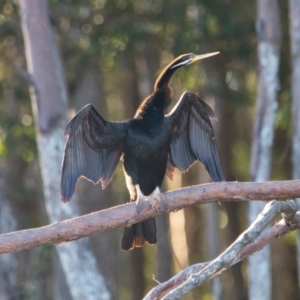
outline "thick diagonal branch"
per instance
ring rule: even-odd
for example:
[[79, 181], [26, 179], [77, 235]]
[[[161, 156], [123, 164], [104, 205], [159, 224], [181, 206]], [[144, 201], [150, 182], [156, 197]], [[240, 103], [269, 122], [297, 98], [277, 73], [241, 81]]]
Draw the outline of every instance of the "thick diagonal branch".
[[[277, 238], [293, 230], [300, 228], [300, 212], [296, 212], [296, 205], [294, 201], [282, 202], [274, 201], [266, 205], [261, 213], [248, 229], [238, 237], [236, 241], [214, 260], [209, 262], [194, 265], [185, 269], [166, 282], [159, 285], [150, 291], [144, 300], [173, 299], [178, 299], [206, 281], [248, 256], [258, 251]], [[265, 230], [280, 213], [285, 213], [284, 218], [278, 223], [270, 228]]]
[[[87, 236], [99, 234], [104, 231], [136, 223], [159, 214], [158, 212], [150, 208], [141, 214], [138, 214], [134, 203], [127, 204], [100, 211], [75, 218], [55, 223], [39, 228], [13, 232], [0, 235], [0, 254], [25, 250], [38, 246], [61, 243], [79, 239]], [[168, 201], [170, 210], [175, 211], [181, 208], [197, 204], [201, 204], [219, 201], [243, 201], [259, 199], [263, 201], [267, 201], [275, 199], [280, 200], [285, 200], [300, 197], [300, 180], [292, 180], [290, 181], [279, 181], [259, 183], [247, 182], [249, 183], [229, 182], [225, 182], [199, 185], [172, 191], [165, 193], [166, 200]], [[60, 203], [57, 198], [57, 205], [66, 205]]]

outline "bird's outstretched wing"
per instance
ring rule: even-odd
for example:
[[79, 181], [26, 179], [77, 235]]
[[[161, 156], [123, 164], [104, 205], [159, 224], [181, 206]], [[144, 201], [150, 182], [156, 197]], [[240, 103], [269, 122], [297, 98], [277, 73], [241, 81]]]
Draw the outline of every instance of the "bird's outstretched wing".
[[220, 181], [224, 180], [223, 173], [220, 164], [217, 150], [217, 146], [212, 125], [211, 126], [210, 118], [216, 118], [212, 109], [202, 100], [194, 94], [187, 92], [185, 92], [176, 106], [166, 117], [171, 127], [171, 137], [169, 158], [169, 162], [183, 172], [187, 171], [190, 166], [197, 160], [201, 161], [213, 181]]
[[74, 192], [77, 181], [80, 177], [84, 177], [89, 180], [95, 183], [102, 182], [102, 188], [105, 188], [110, 181], [120, 159], [122, 152], [122, 142], [126, 134], [126, 124], [119, 122], [109, 122], [104, 120], [97, 112], [92, 105], [87, 105], [77, 113], [67, 126], [65, 130], [65, 135], [67, 139], [62, 163], [60, 189], [62, 202], [66, 202], [70, 201]]

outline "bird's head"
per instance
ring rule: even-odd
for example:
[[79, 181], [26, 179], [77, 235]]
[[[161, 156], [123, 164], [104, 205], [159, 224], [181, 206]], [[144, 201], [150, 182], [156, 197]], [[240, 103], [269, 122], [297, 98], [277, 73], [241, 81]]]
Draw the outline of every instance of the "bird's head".
[[169, 64], [168, 68], [171, 70], [177, 69], [182, 67], [193, 63], [197, 61], [219, 54], [219, 52], [212, 52], [214, 53], [209, 53], [200, 55], [192, 54], [194, 53], [184, 54], [178, 57], [173, 61]]
[[204, 54], [200, 55], [197, 55], [192, 53], [186, 54], [184, 54], [178, 57], [169, 64], [163, 71], [158, 78], [155, 84], [155, 91], [159, 88], [163, 88], [167, 86], [174, 72], [180, 68], [206, 58], [219, 54], [219, 52], [213, 52], [211, 53]]

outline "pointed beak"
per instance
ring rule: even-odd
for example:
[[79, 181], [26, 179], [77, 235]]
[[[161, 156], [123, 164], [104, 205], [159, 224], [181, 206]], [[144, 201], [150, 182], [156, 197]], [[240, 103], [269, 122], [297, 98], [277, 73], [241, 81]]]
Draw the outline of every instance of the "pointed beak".
[[191, 63], [195, 62], [196, 61], [200, 60], [216, 55], [220, 53], [221, 52], [214, 52], [205, 54], [201, 55], [195, 55], [192, 59]]

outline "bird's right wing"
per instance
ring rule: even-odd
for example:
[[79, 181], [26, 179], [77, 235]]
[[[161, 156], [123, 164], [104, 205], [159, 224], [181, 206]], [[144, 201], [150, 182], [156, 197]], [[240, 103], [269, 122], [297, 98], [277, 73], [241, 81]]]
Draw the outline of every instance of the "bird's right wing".
[[213, 181], [222, 181], [224, 178], [219, 159], [215, 137], [213, 128], [210, 121], [210, 117], [215, 119], [215, 115], [212, 109], [202, 100], [193, 93], [185, 92], [182, 96], [177, 105], [166, 117], [167, 122], [170, 124], [171, 136], [170, 149], [166, 174], [170, 177], [169, 174], [172, 170], [172, 165], [176, 167], [183, 172], [187, 171], [190, 166], [197, 160], [201, 161]]
[[77, 113], [67, 126], [65, 132], [67, 139], [62, 163], [60, 189], [62, 202], [66, 202], [70, 201], [74, 192], [77, 181], [80, 177], [84, 177], [89, 180], [95, 183], [102, 182], [102, 188], [105, 188], [110, 181], [121, 157], [123, 140], [126, 134], [127, 127], [125, 123], [119, 122], [110, 122], [106, 121], [100, 116], [92, 105], [87, 105]]

